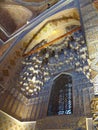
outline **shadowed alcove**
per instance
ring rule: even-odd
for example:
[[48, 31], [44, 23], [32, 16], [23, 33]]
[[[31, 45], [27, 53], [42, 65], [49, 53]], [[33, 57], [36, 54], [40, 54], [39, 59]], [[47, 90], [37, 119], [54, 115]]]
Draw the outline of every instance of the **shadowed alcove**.
[[54, 80], [51, 92], [49, 104], [48, 109], [48, 116], [57, 115], [68, 115], [72, 114], [73, 110], [72, 109], [72, 77], [68, 74], [61, 74]]

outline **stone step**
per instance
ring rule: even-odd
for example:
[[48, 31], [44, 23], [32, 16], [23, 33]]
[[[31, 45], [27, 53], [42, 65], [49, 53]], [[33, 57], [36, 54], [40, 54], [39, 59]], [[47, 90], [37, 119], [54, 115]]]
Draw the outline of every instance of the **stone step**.
[[[83, 124], [87, 124], [85, 123], [86, 121], [85, 117], [81, 117], [83, 116], [80, 117], [82, 118], [71, 115], [66, 115], [68, 116], [64, 115], [60, 115], [62, 116], [57, 116], [47, 117], [43, 119], [37, 121], [35, 130], [40, 130], [38, 129], [43, 130], [73, 130], [79, 127], [79, 128], [82, 127], [87, 127]], [[80, 125], [81, 123], [81, 127]]]

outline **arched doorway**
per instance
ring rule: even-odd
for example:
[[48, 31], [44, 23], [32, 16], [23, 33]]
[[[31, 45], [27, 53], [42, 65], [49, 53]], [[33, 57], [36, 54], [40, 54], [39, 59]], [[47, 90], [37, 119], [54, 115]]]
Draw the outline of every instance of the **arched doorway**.
[[67, 74], [62, 74], [59, 76], [54, 80], [51, 92], [49, 104], [48, 109], [48, 116], [55, 115], [68, 115], [73, 113], [72, 102], [72, 76], [71, 76]]

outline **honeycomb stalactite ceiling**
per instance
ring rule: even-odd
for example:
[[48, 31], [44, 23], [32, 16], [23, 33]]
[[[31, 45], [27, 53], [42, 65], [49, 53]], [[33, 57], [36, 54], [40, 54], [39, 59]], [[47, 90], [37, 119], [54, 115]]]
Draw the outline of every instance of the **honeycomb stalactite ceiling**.
[[[59, 53], [63, 53], [64, 51], [63, 49], [66, 47], [65, 52], [68, 47], [69, 49], [71, 45], [66, 45], [70, 43], [69, 42], [73, 41], [75, 42], [77, 38], [77, 36], [74, 37], [74, 36], [76, 32], [79, 36], [80, 42], [81, 40], [81, 34], [79, 31], [81, 30], [80, 23], [80, 19], [78, 15], [78, 12], [76, 8], [72, 8], [74, 9], [70, 9], [62, 11], [55, 15], [54, 16], [53, 18], [48, 18], [48, 19], [44, 21], [35, 28], [32, 33], [37, 30], [37, 33], [35, 33], [28, 44], [28, 46], [23, 54], [27, 56], [23, 62], [24, 67], [25, 66], [21, 72], [20, 75], [18, 83], [18, 87], [25, 96], [26, 94], [26, 97], [31, 98], [34, 96], [38, 95], [42, 89], [45, 83], [49, 80], [51, 76], [51, 72], [49, 72], [49, 66], [48, 66], [50, 63], [52, 57], [54, 59], [53, 62], [55, 61], [56, 52], [58, 57], [59, 57]], [[44, 70], [44, 66], [45, 67], [47, 66], [47, 71]], [[54, 46], [54, 50], [50, 49]], [[32, 49], [34, 49], [34, 53], [32, 53]], [[59, 46], [59, 48], [56, 48], [56, 46]], [[58, 18], [59, 14], [61, 16]], [[72, 47], [73, 45], [75, 43], [72, 43]], [[65, 42], [65, 43], [62, 42], [66, 41]], [[39, 32], [38, 30], [39, 28]], [[84, 40], [83, 38], [82, 40]], [[59, 64], [58, 62], [57, 64]], [[32, 67], [31, 65], [32, 63]], [[74, 50], [74, 47], [73, 48]], [[65, 55], [64, 56], [65, 58]]]
[[[73, 51], [77, 49], [77, 40], [79, 40], [81, 44], [83, 43], [84, 45], [83, 37], [81, 31], [80, 20], [78, 12], [76, 8], [71, 8], [73, 9], [69, 9], [61, 11], [53, 16], [52, 16], [45, 20], [40, 24], [36, 27], [23, 38], [20, 42], [22, 42], [23, 43], [21, 45], [25, 44], [23, 42], [26, 41], [27, 41], [29, 33], [31, 35], [31, 39], [30, 42], [26, 43], [28, 45], [24, 53], [25, 54], [26, 54], [33, 50], [32, 49], [36, 50], [38, 46], [38, 48], [42, 46], [42, 48], [34, 53], [30, 53], [30, 55], [26, 55], [26, 57], [21, 57], [23, 58], [21, 62], [20, 61], [21, 66], [21, 70], [19, 72], [19, 76], [18, 74], [17, 79], [16, 86], [14, 85], [22, 94], [28, 98], [32, 98], [38, 96], [40, 93], [44, 88], [45, 83], [51, 78], [52, 72], [52, 67], [53, 67], [55, 71], [54, 74], [58, 69], [57, 65], [58, 67], [59, 65], [62, 66], [58, 68], [60, 68], [65, 64], [66, 64], [66, 58], [67, 50], [71, 48], [72, 48]], [[9, 61], [11, 66], [14, 67], [16, 66], [16, 63], [11, 57]], [[12, 74], [9, 71], [7, 72], [8, 69], [3, 69], [3, 72], [4, 76]], [[60, 59], [60, 65], [58, 60], [60, 55], [63, 55], [65, 63], [62, 63], [62, 59]], [[16, 55], [20, 53], [18, 51], [16, 48]], [[51, 65], [51, 60], [52, 62], [53, 65]], [[46, 46], [43, 47], [43, 44], [44, 45]], [[57, 61], [57, 63], [54, 62]], [[25, 37], [25, 41], [24, 39]], [[46, 67], [46, 71], [45, 69]]]
[[74, 25], [79, 26], [80, 26], [80, 22], [78, 12], [76, 8], [72, 8], [74, 9], [70, 9], [62, 11], [49, 18], [45, 20], [40, 24], [32, 31], [33, 37], [30, 41], [31, 42], [27, 43], [27, 47], [24, 53], [25, 54], [32, 50], [32, 48], [38, 44], [42, 41], [45, 40], [47, 42], [49, 42], [55, 39], [60, 36], [61, 36], [67, 32], [67, 27], [74, 26]]
[[[81, 32], [81, 28], [79, 27], [78, 27], [74, 29], [74, 31], [72, 30], [70, 34], [65, 37], [63, 37], [59, 40], [58, 41], [54, 41], [55, 44], [53, 44], [42, 49], [36, 53], [28, 55], [25, 58], [24, 56], [24, 61], [22, 61], [23, 68], [20, 73], [17, 86], [26, 97], [31, 98], [38, 95], [42, 90], [43, 89], [45, 84], [51, 77], [53, 75], [59, 71], [59, 68], [63, 69], [63, 65], [66, 65], [67, 55], [68, 50], [72, 53], [74, 53], [71, 55], [75, 55], [75, 53], [80, 47], [81, 45], [85, 43]], [[63, 56], [61, 59], [61, 55]], [[74, 66], [75, 65], [71, 66], [74, 67]], [[78, 41], [79, 43], [76, 42]], [[83, 59], [85, 58], [84, 56]], [[81, 57], [82, 59], [82, 56]], [[78, 63], [77, 64], [78, 66]]]
[[[84, 118], [91, 117], [90, 105], [92, 109], [92, 113], [95, 114], [94, 118], [95, 124], [98, 117], [98, 113], [97, 109], [98, 105], [97, 100], [92, 99], [93, 96], [98, 95], [98, 54], [98, 50], [97, 46], [98, 36], [97, 24], [98, 18], [98, 12], [94, 13], [97, 9], [93, 5], [93, 3], [91, 7], [91, 1], [78, 0], [79, 4], [79, 7], [76, 7], [77, 5], [75, 0], [70, 3], [69, 0], [64, 1], [62, 0], [62, 4], [69, 2], [69, 4], [61, 6], [61, 8], [58, 8], [59, 6], [48, 9], [47, 10], [48, 13], [42, 12], [44, 13], [38, 16], [39, 19], [35, 18], [33, 22], [29, 21], [30, 22], [25, 29], [13, 42], [0, 64], [0, 110], [1, 110], [21, 121], [38, 121], [38, 130], [51, 129], [64, 129], [76, 130], [80, 129], [82, 130], [86, 129], [84, 124], [88, 125]], [[10, 120], [6, 120], [9, 126], [7, 126], [4, 123], [0, 124], [0, 128], [3, 130], [7, 129], [13, 126]], [[23, 127], [15, 123], [15, 129], [23, 130], [31, 130], [33, 126], [27, 127]], [[0, 117], [3, 121], [5, 117], [0, 113]], [[95, 80], [92, 81], [92, 75]], [[81, 117], [82, 117], [83, 121], [81, 124]], [[45, 117], [50, 120], [46, 121]], [[48, 115], [52, 115], [49, 119]], [[81, 19], [84, 19], [82, 24]], [[79, 10], [81, 12], [79, 17]], [[84, 3], [86, 7], [84, 9]], [[7, 45], [11, 45], [11, 41], [10, 43]], [[56, 114], [56, 117], [52, 116]], [[83, 31], [84, 28], [85, 34]]]

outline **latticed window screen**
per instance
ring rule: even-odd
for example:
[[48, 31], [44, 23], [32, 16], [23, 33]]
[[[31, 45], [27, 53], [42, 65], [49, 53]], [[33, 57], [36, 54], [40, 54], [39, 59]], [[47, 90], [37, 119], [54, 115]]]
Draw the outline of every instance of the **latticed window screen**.
[[48, 111], [48, 115], [61, 115], [65, 114], [67, 115], [72, 114], [72, 77], [68, 75], [63, 74], [59, 76], [54, 82], [51, 93], [49, 104]]

